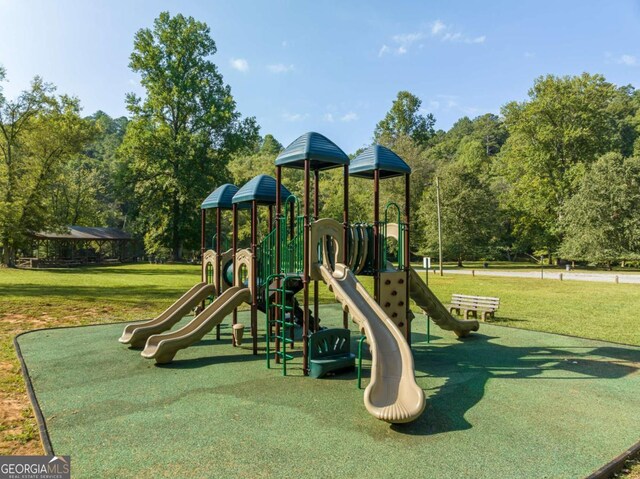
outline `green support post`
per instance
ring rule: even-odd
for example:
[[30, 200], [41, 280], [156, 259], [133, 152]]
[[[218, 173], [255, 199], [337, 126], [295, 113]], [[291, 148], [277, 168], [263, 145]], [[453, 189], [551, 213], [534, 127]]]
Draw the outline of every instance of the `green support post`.
[[426, 317], [426, 325], [427, 339], [427, 343], [430, 343], [430, 318], [427, 314]]

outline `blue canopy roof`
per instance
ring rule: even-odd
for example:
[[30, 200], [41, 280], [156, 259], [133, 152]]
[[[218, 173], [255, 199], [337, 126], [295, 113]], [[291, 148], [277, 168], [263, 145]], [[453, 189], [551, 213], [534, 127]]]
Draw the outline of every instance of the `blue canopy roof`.
[[374, 178], [374, 170], [379, 170], [380, 178], [388, 178], [411, 173], [411, 169], [409, 165], [390, 149], [378, 144], [374, 144], [358, 155], [355, 159], [351, 161], [349, 168], [349, 175], [364, 178]]
[[[228, 183], [222, 185], [214, 190], [204, 201], [201, 205], [201, 209], [210, 209], [215, 208], [228, 209], [232, 209], [232, 199], [239, 189], [237, 186]], [[243, 208], [248, 208], [248, 205], [242, 205]]]
[[314, 132], [309, 132], [302, 135], [292, 142], [277, 158], [275, 162], [276, 166], [282, 166], [294, 168], [304, 168], [304, 164], [305, 160], [310, 160], [310, 168], [313, 170], [321, 170], [349, 164], [349, 158], [341, 149], [330, 140], [321, 134]]
[[[273, 177], [263, 174], [253, 178], [237, 191], [232, 200], [233, 204], [243, 203], [248, 204], [248, 202], [255, 201], [259, 204], [264, 205], [268, 205], [275, 204], [276, 200], [276, 190], [277, 182]], [[281, 184], [280, 195], [283, 203], [291, 194], [288, 189]]]

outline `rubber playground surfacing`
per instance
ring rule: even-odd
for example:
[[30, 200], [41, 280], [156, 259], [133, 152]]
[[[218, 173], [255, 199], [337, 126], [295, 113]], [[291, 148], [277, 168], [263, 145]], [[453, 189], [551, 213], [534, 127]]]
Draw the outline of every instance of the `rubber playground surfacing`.
[[[42, 330], [23, 334], [17, 339], [55, 453], [71, 455], [73, 477], [169, 477], [173, 478], [212, 477], [236, 478], [293, 477], [575, 478], [588, 475], [639, 441], [640, 348], [481, 323], [480, 331], [462, 341], [432, 325], [430, 343], [425, 342], [423, 315], [416, 315], [413, 339], [417, 381], [427, 396], [427, 409], [415, 423], [392, 426], [370, 417], [363, 405], [361, 390], [356, 389], [355, 372], [315, 381], [301, 376], [300, 357], [293, 361], [286, 379], [278, 369], [267, 370], [264, 355], [251, 356], [249, 337], [239, 349], [230, 346], [230, 327], [224, 324], [220, 343], [211, 333], [199, 344], [179, 352], [173, 364], [159, 367], [116, 341], [125, 324]], [[325, 326], [342, 323], [339, 305], [322, 306], [320, 315]], [[353, 352], [358, 334], [352, 323]], [[240, 313], [240, 322], [248, 323], [247, 313]]]

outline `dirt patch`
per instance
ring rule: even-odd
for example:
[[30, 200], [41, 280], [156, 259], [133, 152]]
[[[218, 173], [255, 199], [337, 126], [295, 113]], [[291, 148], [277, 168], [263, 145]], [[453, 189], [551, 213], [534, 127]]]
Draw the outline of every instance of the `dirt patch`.
[[14, 364], [10, 362], [6, 361], [0, 361], [0, 374], [5, 373], [15, 373], [18, 371], [17, 370]]
[[0, 424], [8, 424], [14, 421], [22, 421], [24, 417], [23, 412], [28, 405], [29, 404], [23, 396], [23, 398], [0, 396]]
[[5, 322], [3, 323], [18, 324], [30, 319], [33, 319], [28, 316], [23, 314], [2, 314], [4, 315], [0, 315], [0, 321]]

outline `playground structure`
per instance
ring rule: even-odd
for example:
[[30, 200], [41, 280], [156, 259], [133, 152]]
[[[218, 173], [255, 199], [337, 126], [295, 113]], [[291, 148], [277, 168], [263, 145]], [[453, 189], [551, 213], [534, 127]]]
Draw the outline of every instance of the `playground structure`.
[[[202, 204], [202, 280], [159, 316], [147, 322], [128, 325], [119, 342], [144, 348], [141, 355], [160, 364], [171, 362], [178, 351], [201, 340], [204, 335], [216, 328], [216, 338], [220, 340], [220, 324], [228, 315], [232, 317], [234, 346], [238, 344], [244, 327], [237, 322], [237, 308], [244, 303], [250, 304], [251, 350], [258, 355], [258, 310], [266, 314], [265, 339], [267, 366], [280, 365], [285, 376], [294, 346], [294, 328], [302, 326], [302, 367], [305, 375], [310, 374], [309, 345], [329, 346], [309, 340], [321, 330], [318, 306], [319, 282], [324, 282], [343, 308], [343, 328], [348, 329], [349, 315], [366, 338], [371, 354], [371, 379], [364, 392], [365, 407], [376, 418], [392, 423], [410, 422], [421, 414], [425, 406], [424, 391], [416, 384], [411, 346], [411, 298], [440, 327], [463, 337], [479, 328], [477, 320], [459, 320], [453, 317], [411, 267], [409, 246], [410, 224], [410, 167], [394, 152], [380, 145], [371, 146], [351, 161], [341, 149], [321, 134], [309, 132], [296, 139], [276, 159], [276, 178], [260, 174], [241, 187], [225, 184], [213, 191]], [[319, 180], [321, 171], [343, 168], [343, 222], [319, 217]], [[349, 176], [373, 179], [373, 224], [349, 223]], [[380, 180], [404, 176], [405, 194], [402, 210], [395, 202], [387, 204], [380, 219]], [[292, 195], [282, 183], [282, 168], [300, 168], [305, 173], [302, 199]], [[238, 249], [238, 213], [249, 208], [251, 217], [251, 247]], [[216, 211], [216, 231], [211, 249], [205, 250], [207, 212], [210, 208]], [[232, 212], [231, 249], [223, 249], [222, 214], [226, 209]], [[262, 240], [258, 239], [258, 209], [268, 207], [268, 231]], [[199, 312], [187, 325], [174, 331], [168, 331], [192, 309], [197, 307]], [[372, 297], [355, 275], [373, 276], [374, 292]], [[388, 239], [397, 240], [397, 265], [390, 261]], [[213, 301], [204, 308], [207, 297]], [[296, 298], [302, 294], [302, 305]], [[329, 356], [322, 361], [333, 361]]]

